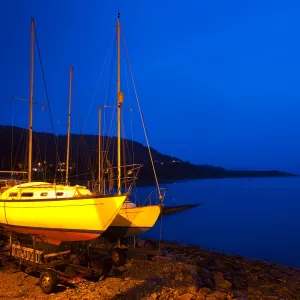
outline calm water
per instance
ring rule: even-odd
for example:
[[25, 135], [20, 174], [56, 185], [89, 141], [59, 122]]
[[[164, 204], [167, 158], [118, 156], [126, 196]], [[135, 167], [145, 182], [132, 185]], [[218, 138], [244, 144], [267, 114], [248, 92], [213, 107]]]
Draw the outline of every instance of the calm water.
[[[175, 183], [166, 185], [168, 191], [165, 201], [166, 205], [193, 203], [204, 203], [199, 207], [170, 216], [164, 217], [162, 221], [162, 239], [179, 242], [185, 244], [197, 244], [204, 248], [219, 251], [230, 254], [238, 254], [251, 259], [259, 259], [281, 264], [300, 267], [300, 178], [258, 178], [256, 179], [232, 179], [198, 180]], [[159, 222], [145, 235], [150, 238], [159, 239], [161, 222]], [[139, 195], [149, 192], [150, 188], [139, 188]]]

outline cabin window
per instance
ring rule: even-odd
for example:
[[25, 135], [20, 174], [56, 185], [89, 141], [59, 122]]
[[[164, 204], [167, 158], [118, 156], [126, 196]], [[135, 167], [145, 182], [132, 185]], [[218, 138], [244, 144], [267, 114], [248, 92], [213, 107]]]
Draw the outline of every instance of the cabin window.
[[11, 192], [13, 193], [9, 193], [9, 197], [15, 197], [19, 194], [16, 192]]
[[58, 192], [57, 191], [56, 196], [63, 196], [63, 192]]
[[22, 197], [33, 197], [33, 193], [27, 192], [26, 193], [22, 193], [21, 196]]
[[47, 196], [49, 194], [47, 192], [43, 192], [39, 195], [42, 196]]

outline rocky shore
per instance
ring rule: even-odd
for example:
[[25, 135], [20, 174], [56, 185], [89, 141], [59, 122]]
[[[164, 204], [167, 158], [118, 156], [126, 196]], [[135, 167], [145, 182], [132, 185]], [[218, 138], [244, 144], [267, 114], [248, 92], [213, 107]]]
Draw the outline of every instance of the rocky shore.
[[207, 300], [253, 300], [257, 299], [274, 300], [300, 300], [300, 270], [266, 263], [258, 261], [249, 261], [239, 256], [231, 256], [215, 252], [208, 251], [195, 246], [184, 246], [175, 244], [166, 243], [162, 245], [166, 256], [154, 257], [150, 260], [136, 260], [130, 259], [124, 267], [113, 268], [109, 276], [102, 281], [94, 282], [82, 278], [78, 278], [58, 285], [55, 293], [48, 295], [43, 294], [38, 285], [38, 277], [31, 276], [8, 267], [0, 267], [0, 299], [88, 299], [125, 299], [132, 300], [141, 299], [150, 300], [154, 299]]

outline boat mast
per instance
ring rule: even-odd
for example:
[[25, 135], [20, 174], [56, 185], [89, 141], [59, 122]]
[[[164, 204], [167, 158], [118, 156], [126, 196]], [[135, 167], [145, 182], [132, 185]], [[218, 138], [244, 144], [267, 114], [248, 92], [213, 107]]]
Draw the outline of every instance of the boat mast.
[[34, 69], [34, 39], [35, 31], [34, 33], [35, 26], [35, 22], [33, 18], [31, 21], [31, 45], [30, 66], [30, 93], [29, 102], [30, 106], [29, 111], [29, 128], [28, 149], [28, 182], [31, 182], [32, 178], [32, 136], [33, 116], [33, 99]]
[[117, 154], [118, 160], [118, 181], [117, 179], [118, 185], [118, 194], [121, 194], [121, 105], [123, 102], [123, 94], [120, 89], [120, 38], [120, 14], [118, 11], [117, 24], [117, 40], [118, 44], [117, 49], [117, 56], [118, 60], [117, 69], [117, 85], [118, 105], [118, 144], [117, 142], [118, 148], [118, 156]]
[[68, 185], [69, 173], [69, 160], [70, 142], [70, 132], [71, 114], [71, 108], [72, 90], [73, 71], [73, 67], [71, 66], [70, 65], [69, 72], [69, 91], [68, 110], [68, 124], [67, 141], [67, 145], [66, 164], [66, 185]]
[[102, 181], [101, 172], [102, 168], [101, 163], [102, 163], [101, 154], [102, 156], [101, 149], [101, 121], [102, 105], [100, 105], [98, 111], [98, 191], [100, 194], [101, 190], [101, 185]]

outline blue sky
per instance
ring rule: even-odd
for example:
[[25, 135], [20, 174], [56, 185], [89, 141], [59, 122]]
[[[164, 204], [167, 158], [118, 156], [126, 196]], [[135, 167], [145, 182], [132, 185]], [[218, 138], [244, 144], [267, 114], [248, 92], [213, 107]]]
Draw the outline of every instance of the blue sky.
[[[217, 165], [234, 169], [277, 169], [300, 173], [299, 155], [300, 151], [300, 49], [299, 35], [300, 29], [300, 1], [253, 0], [237, 1], [193, 1], [145, 1], [141, 0], [115, 1], [68, 1], [12, 1], [1, 2], [0, 23], [2, 36], [0, 50], [1, 124], [13, 124], [25, 127], [28, 121], [28, 104], [18, 101], [12, 101], [13, 96], [29, 98], [29, 60], [30, 18], [35, 17], [36, 26], [56, 133], [65, 134], [67, 129], [68, 69], [70, 64], [74, 65], [72, 131], [79, 134], [80, 130], [92, 134], [97, 132], [97, 105], [104, 103], [105, 75], [101, 77], [97, 94], [92, 102], [101, 69], [112, 38], [116, 20], [116, 12], [120, 9], [122, 26], [151, 146], [163, 153], [196, 163]], [[51, 131], [48, 112], [37, 105], [34, 111], [34, 129], [38, 131]], [[35, 101], [45, 101], [45, 96], [37, 53], [35, 50]], [[125, 95], [124, 112], [128, 110], [134, 97], [126, 94], [125, 68], [122, 68], [122, 85]], [[139, 120], [134, 120], [134, 139], [145, 144]], [[114, 85], [115, 73], [107, 69], [106, 74]], [[129, 127], [128, 138], [132, 137]], [[75, 126], [79, 122], [81, 127]]]

